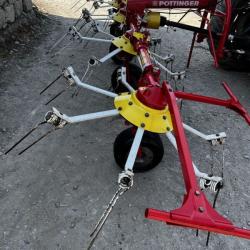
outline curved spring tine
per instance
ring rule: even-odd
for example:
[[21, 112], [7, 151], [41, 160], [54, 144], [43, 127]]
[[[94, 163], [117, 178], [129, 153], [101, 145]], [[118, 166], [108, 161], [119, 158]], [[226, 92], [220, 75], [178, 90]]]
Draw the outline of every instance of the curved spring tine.
[[78, 12], [79, 10], [85, 6], [88, 2], [87, 0], [86, 2], [77, 9], [74, 13]]
[[92, 237], [103, 220], [103, 219], [112, 205], [114, 201], [116, 198], [117, 197], [118, 197], [121, 190], [121, 188], [119, 188], [114, 195], [109, 203], [107, 207], [103, 213], [99, 220], [95, 226], [91, 234], [90, 233], [90, 237]]
[[40, 95], [43, 93], [50, 87], [58, 80], [64, 75], [62, 74], [59, 75], [59, 76], [48, 85], [40, 92]]
[[4, 153], [6, 155], [11, 151], [26, 138], [41, 125], [42, 125], [48, 122], [44, 121], [39, 123], [34, 127], [26, 134], [17, 142], [9, 149]]
[[21, 155], [22, 154], [34, 145], [40, 141], [48, 135], [53, 132], [57, 130], [59, 128], [54, 128], [50, 130], [43, 135], [27, 147], [18, 153], [18, 155]]
[[[213, 208], [215, 208], [217, 199], [220, 191], [222, 189], [219, 187], [215, 195], [215, 197], [213, 203]], [[208, 246], [210, 238], [211, 232], [208, 232], [207, 236], [206, 245], [207, 246]]]
[[66, 33], [54, 43], [52, 47], [45, 53], [48, 54], [54, 49], [54, 48], [60, 44], [69, 33], [69, 31]]
[[80, 4], [81, 0], [78, 0], [78, 2], [77, 0], [71, 8], [72, 10], [79, 2]]
[[61, 91], [57, 94], [51, 99], [46, 103], [44, 104], [47, 105], [50, 103], [62, 94], [66, 91], [65, 89]]
[[90, 242], [87, 248], [87, 250], [90, 250], [98, 236], [102, 229], [105, 223], [113, 208], [120, 196], [124, 194], [128, 189], [120, 188], [118, 190], [112, 198], [108, 206], [102, 215], [98, 222], [93, 231], [90, 235], [90, 237], [93, 237]]

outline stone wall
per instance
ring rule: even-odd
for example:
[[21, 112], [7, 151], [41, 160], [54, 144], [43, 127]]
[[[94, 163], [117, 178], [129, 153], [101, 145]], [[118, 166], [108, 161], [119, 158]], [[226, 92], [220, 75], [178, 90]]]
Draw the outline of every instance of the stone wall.
[[13, 34], [23, 25], [29, 25], [29, 24], [34, 17], [34, 13], [32, 9], [32, 0], [0, 0], [0, 45], [4, 44], [5, 43], [10, 40]]
[[30, 0], [0, 0], [0, 30], [3, 29], [5, 29], [19, 19], [21, 15], [29, 13], [31, 10], [32, 12], [32, 1]]

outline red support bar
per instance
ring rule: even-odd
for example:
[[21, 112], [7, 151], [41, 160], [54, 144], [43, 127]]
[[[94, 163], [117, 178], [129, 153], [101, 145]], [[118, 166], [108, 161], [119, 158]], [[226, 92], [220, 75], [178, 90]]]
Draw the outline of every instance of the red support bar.
[[178, 226], [188, 227], [212, 232], [227, 235], [243, 238], [248, 239], [250, 239], [250, 230], [243, 229], [241, 228], [235, 227], [228, 229], [224, 229], [217, 227], [211, 226], [213, 227], [200, 225], [190, 222], [189, 223], [179, 220], [173, 219], [171, 213], [154, 209], [147, 209], [145, 212], [145, 217], [149, 219], [166, 222], [168, 224]]
[[235, 111], [243, 117], [250, 126], [250, 116], [247, 111], [242, 105], [237, 98], [233, 93], [229, 86], [228, 86], [226, 82], [223, 82], [223, 86], [230, 97], [230, 99], [226, 100], [205, 96], [189, 93], [178, 91], [175, 92], [175, 96], [178, 98], [185, 100], [189, 100], [197, 102], [205, 103], [225, 107]]
[[231, 222], [223, 217], [215, 210], [212, 207], [207, 200], [204, 194], [200, 189], [197, 184], [192, 162], [191, 155], [185, 134], [178, 106], [176, 100], [176, 96], [170, 86], [165, 81], [162, 86], [162, 90], [166, 95], [169, 109], [173, 125], [180, 160], [186, 189], [187, 193], [184, 197], [183, 205], [179, 208], [169, 212], [154, 210], [156, 209], [146, 209], [145, 214], [146, 218], [162, 221], [170, 224], [193, 228], [196, 228], [213, 232], [236, 236], [250, 239], [250, 230], [246, 230], [235, 227]]

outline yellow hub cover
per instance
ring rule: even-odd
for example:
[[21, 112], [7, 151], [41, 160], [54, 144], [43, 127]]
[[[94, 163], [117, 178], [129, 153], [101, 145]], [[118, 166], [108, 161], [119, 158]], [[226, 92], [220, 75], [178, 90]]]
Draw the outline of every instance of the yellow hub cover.
[[128, 38], [124, 36], [120, 36], [120, 37], [115, 38], [112, 42], [116, 47], [121, 49], [121, 50], [133, 55], [137, 55], [136, 51], [134, 50], [133, 46]]
[[139, 101], [136, 96], [136, 92], [132, 93], [133, 94], [124, 93], [116, 97], [114, 101], [114, 104], [116, 108], [123, 117], [132, 124], [138, 127], [141, 127], [148, 131], [156, 133], [165, 133], [173, 130], [172, 122], [170, 113], [167, 107], [163, 110], [158, 110], [150, 108], [146, 106]]

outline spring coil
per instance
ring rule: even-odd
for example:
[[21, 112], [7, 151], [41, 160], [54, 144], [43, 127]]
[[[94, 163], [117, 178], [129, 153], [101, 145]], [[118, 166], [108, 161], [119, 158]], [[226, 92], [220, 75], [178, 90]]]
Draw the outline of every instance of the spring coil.
[[217, 181], [209, 180], [202, 178], [200, 178], [199, 185], [200, 183], [200, 187], [203, 191], [204, 189], [208, 189], [212, 192], [217, 192], [220, 187], [221, 189], [223, 185], [222, 181]]

